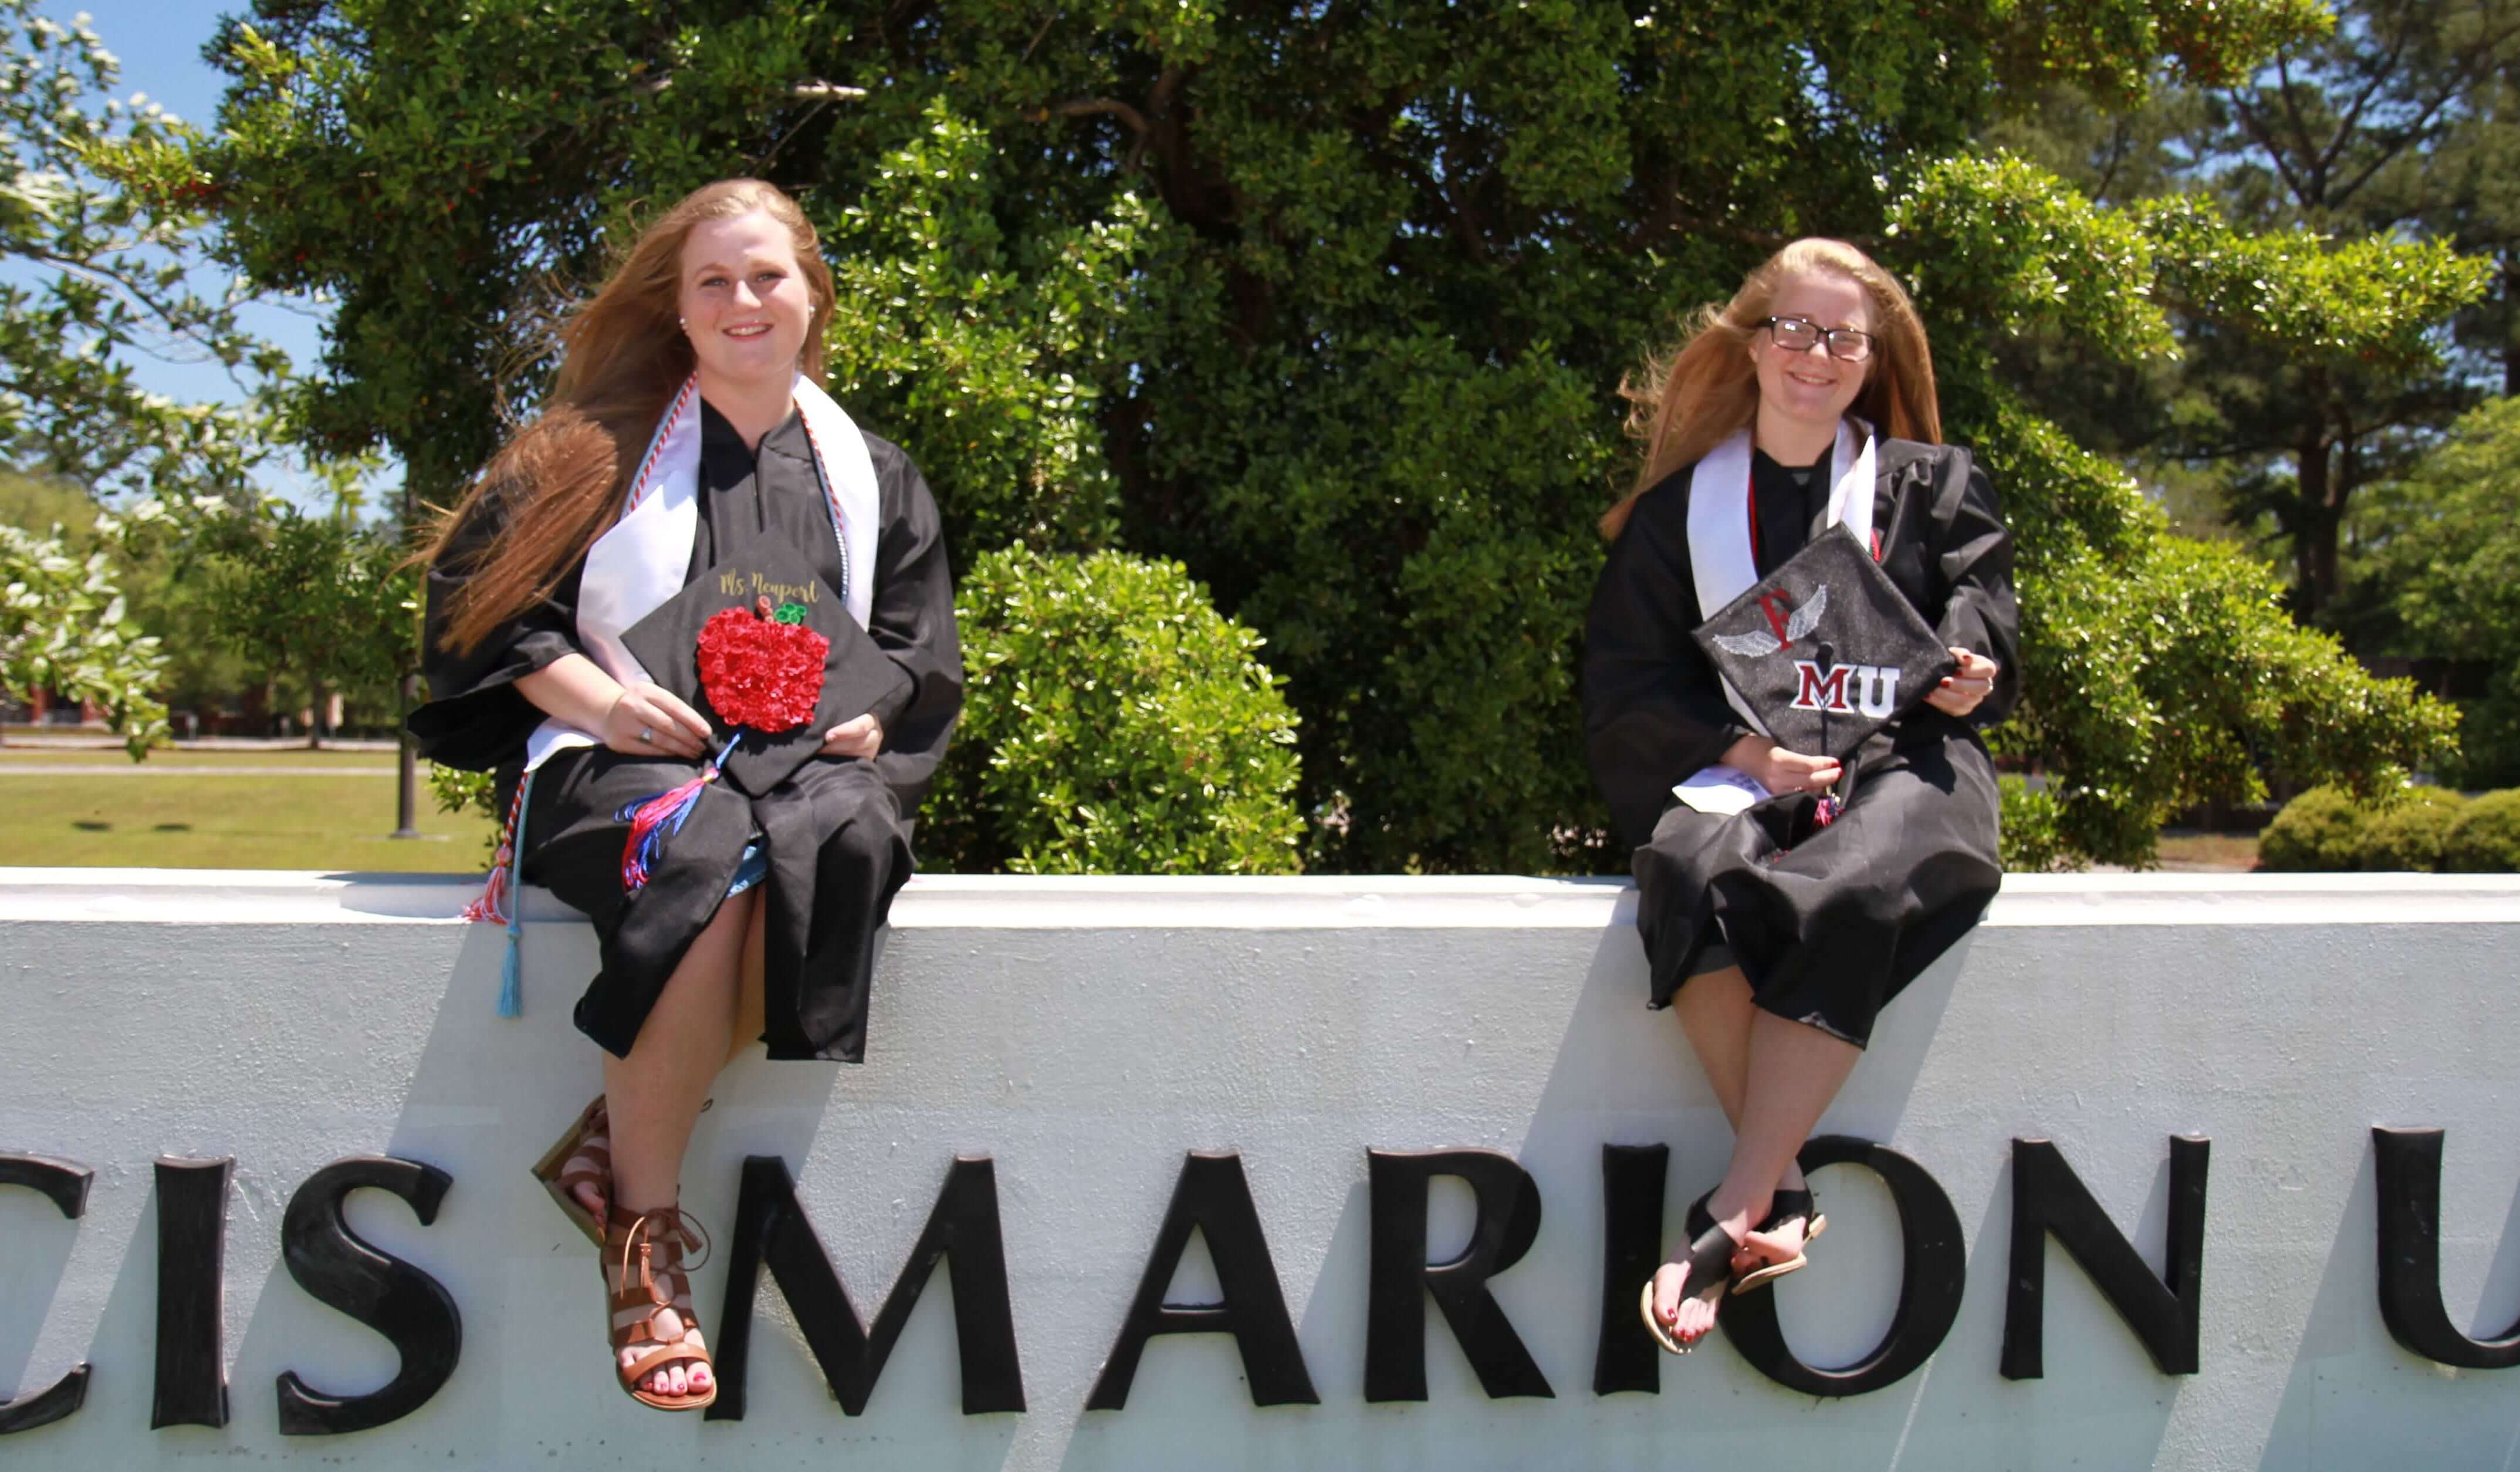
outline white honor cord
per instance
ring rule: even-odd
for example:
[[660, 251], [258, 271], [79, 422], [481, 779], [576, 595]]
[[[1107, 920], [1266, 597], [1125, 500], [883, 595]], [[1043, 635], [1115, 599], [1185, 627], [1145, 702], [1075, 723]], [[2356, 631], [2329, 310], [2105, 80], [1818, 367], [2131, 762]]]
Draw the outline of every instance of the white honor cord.
[[[1753, 438], [1746, 428], [1726, 439], [1696, 464], [1691, 473], [1687, 522], [1693, 583], [1701, 620], [1712, 617], [1758, 581], [1750, 523]], [[1864, 547], [1870, 548], [1876, 463], [1871, 427], [1852, 418], [1840, 420], [1833, 451], [1828, 524], [1845, 526]], [[1760, 735], [1773, 735], [1737, 690], [1719, 671], [1717, 678], [1729, 703]]]

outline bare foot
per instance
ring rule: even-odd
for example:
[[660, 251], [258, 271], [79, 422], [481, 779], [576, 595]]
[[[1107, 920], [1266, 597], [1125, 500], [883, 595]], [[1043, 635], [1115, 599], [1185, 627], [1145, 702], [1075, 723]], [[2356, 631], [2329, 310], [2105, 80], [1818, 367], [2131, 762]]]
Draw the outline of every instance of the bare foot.
[[1665, 1263], [1654, 1277], [1654, 1313], [1674, 1339], [1685, 1346], [1692, 1346], [1713, 1327], [1724, 1285], [1720, 1284], [1700, 1294], [1688, 1295], [1687, 1264]]
[[1750, 1231], [1743, 1239], [1741, 1253], [1735, 1257], [1735, 1270], [1748, 1271], [1763, 1266], [1790, 1261], [1803, 1253], [1807, 1239], [1808, 1219], [1800, 1216], [1786, 1219], [1777, 1230], [1768, 1232]]
[[[683, 1398], [712, 1396], [716, 1387], [692, 1301], [690, 1274], [706, 1257], [707, 1237], [688, 1215], [670, 1205], [634, 1218], [617, 1208], [607, 1225], [605, 1274], [612, 1311], [617, 1372], [627, 1377], [644, 1361], [656, 1366], [639, 1377], [634, 1388], [646, 1394], [696, 1403]], [[698, 1240], [698, 1257], [687, 1257]]]
[[[1811, 1218], [1797, 1214], [1778, 1222], [1773, 1227], [1747, 1232], [1742, 1239], [1742, 1252], [1735, 1260], [1736, 1271], [1751, 1271], [1758, 1267], [1790, 1261], [1803, 1254], [1810, 1236]], [[1777, 1194], [1808, 1192], [1808, 1184], [1798, 1168], [1790, 1168], [1777, 1186]], [[1774, 1212], [1779, 1204], [1773, 1195], [1766, 1212]]]
[[601, 1222], [606, 1219], [608, 1208], [605, 1192], [611, 1175], [608, 1128], [608, 1112], [599, 1110], [590, 1131], [563, 1164], [560, 1173], [562, 1178], [577, 1176], [570, 1187], [572, 1196]]
[[[1718, 1308], [1730, 1285], [1730, 1278], [1713, 1281], [1699, 1289], [1691, 1290], [1686, 1250], [1680, 1260], [1665, 1263], [1657, 1271], [1653, 1283], [1653, 1312], [1668, 1333], [1683, 1346], [1692, 1346], [1714, 1327]], [[1748, 1236], [1749, 1210], [1744, 1208], [1715, 1219], [1717, 1225], [1737, 1245]], [[1737, 1246], [1731, 1264], [1736, 1272], [1743, 1269], [1746, 1250]]]
[[[650, 1374], [640, 1385], [652, 1394], [679, 1396], [706, 1393], [714, 1383], [707, 1363], [695, 1360], [670, 1364]], [[686, 1329], [680, 1316], [672, 1308], [664, 1308], [651, 1319], [651, 1327], [662, 1343], [674, 1343], [678, 1338], [682, 1346], [697, 1353], [706, 1353], [701, 1330], [695, 1324]], [[657, 1346], [645, 1344], [620, 1352], [620, 1367], [625, 1370]]]

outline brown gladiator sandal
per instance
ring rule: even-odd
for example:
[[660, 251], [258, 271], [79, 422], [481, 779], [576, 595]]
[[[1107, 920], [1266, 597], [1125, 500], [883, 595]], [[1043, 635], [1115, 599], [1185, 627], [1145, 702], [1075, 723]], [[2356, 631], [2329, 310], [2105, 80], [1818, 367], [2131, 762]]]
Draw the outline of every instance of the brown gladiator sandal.
[[578, 1184], [592, 1185], [599, 1200], [608, 1206], [611, 1181], [608, 1116], [605, 1097], [599, 1093], [533, 1168], [531, 1173], [542, 1183], [565, 1217], [595, 1245], [604, 1246], [603, 1209], [591, 1212], [574, 1193]]
[[[625, 1394], [653, 1408], [674, 1411], [700, 1409], [714, 1403], [717, 1393], [712, 1359], [702, 1343], [690, 1290], [690, 1271], [705, 1260], [709, 1242], [698, 1221], [678, 1207], [638, 1215], [613, 1206], [609, 1211], [602, 1260], [608, 1297], [609, 1337], [617, 1381]], [[676, 1395], [650, 1390], [642, 1383], [657, 1371], [678, 1364], [710, 1367], [712, 1380], [707, 1390]], [[669, 1308], [682, 1322], [681, 1337], [662, 1340], [655, 1327], [655, 1316]], [[685, 1262], [684, 1247], [697, 1238], [699, 1258]], [[644, 1348], [626, 1367], [619, 1362], [622, 1351]]]

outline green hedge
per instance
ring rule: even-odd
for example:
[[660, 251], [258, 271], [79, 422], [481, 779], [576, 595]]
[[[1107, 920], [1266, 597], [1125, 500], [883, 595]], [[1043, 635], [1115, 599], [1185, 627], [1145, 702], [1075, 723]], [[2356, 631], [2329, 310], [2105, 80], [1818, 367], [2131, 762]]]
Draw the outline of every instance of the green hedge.
[[2082, 869], [2087, 863], [2064, 836], [2061, 810], [2053, 791], [2047, 788], [2031, 789], [2022, 777], [2009, 775], [1999, 778], [2001, 801], [2000, 851], [2002, 866], [2008, 872], [2049, 872]]
[[1254, 874], [1297, 872], [1303, 822], [1291, 799], [1298, 777], [1294, 715], [1256, 654], [1262, 638], [1217, 613], [1204, 589], [1178, 564], [1102, 552], [1086, 557], [1043, 555], [1020, 547], [983, 555], [964, 575], [956, 603], [968, 681], [963, 716], [917, 845], [927, 867], [964, 872]]
[[2445, 836], [2440, 866], [2444, 872], [2520, 872], [2520, 788], [2486, 794], [2468, 805]]
[[2380, 807], [2358, 802], [2340, 788], [2318, 787], [2302, 793], [2279, 811], [2260, 839], [2259, 867], [2266, 870], [2328, 872], [2362, 871], [2520, 872], [2520, 791], [2496, 792], [2472, 801], [2438, 787], [2408, 788]]
[[2464, 810], [2472, 805], [2456, 792], [2438, 787], [2420, 787], [2408, 790], [2404, 799], [2372, 814], [2365, 832], [2360, 867], [2371, 871], [2436, 871], [2442, 867], [2444, 843]]
[[2338, 872], [2359, 869], [2369, 814], [2343, 790], [2322, 785], [2308, 790], [2288, 802], [2261, 835], [2258, 855], [2260, 869], [2304, 872]]

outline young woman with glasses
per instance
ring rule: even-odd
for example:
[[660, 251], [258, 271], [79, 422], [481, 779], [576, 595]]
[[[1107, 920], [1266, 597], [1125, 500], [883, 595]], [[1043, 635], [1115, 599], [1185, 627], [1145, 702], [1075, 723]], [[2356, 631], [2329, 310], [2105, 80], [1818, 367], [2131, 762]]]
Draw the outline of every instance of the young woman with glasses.
[[[1990, 483], [1965, 450], [1942, 444], [1930, 349], [1913, 306], [1897, 281], [1859, 250], [1837, 241], [1794, 241], [1751, 273], [1732, 301], [1700, 310], [1685, 347], [1630, 391], [1646, 458], [1634, 489], [1601, 519], [1610, 549], [1589, 617], [1583, 677], [1588, 756], [1622, 841], [1632, 845], [1653, 1008], [1674, 1007], [1735, 1134], [1725, 1177], [1690, 1211], [1687, 1242], [1640, 1292], [1644, 1324], [1666, 1350], [1684, 1354], [1713, 1325], [1721, 1300], [1803, 1265], [1805, 1245], [1824, 1224], [1796, 1165], [1796, 1155], [1861, 1055], [1879, 1008], [1972, 926], [1999, 886], [1997, 778], [1978, 732], [2008, 710], [2017, 692], [2012, 547]], [[1767, 575], [1861, 501], [1868, 501], [1872, 556], [1960, 663], [1925, 702], [1840, 761], [1778, 747], [1736, 711], [1690, 633], [1713, 612], [1704, 566], [1737, 566], [1740, 580]], [[1717, 763], [1736, 769], [1773, 795], [1842, 792], [1843, 811], [1787, 851], [1760, 839], [1751, 814], [1703, 811], [1675, 798], [1675, 785]], [[1738, 516], [1690, 515], [1691, 501], [1743, 507]]]

